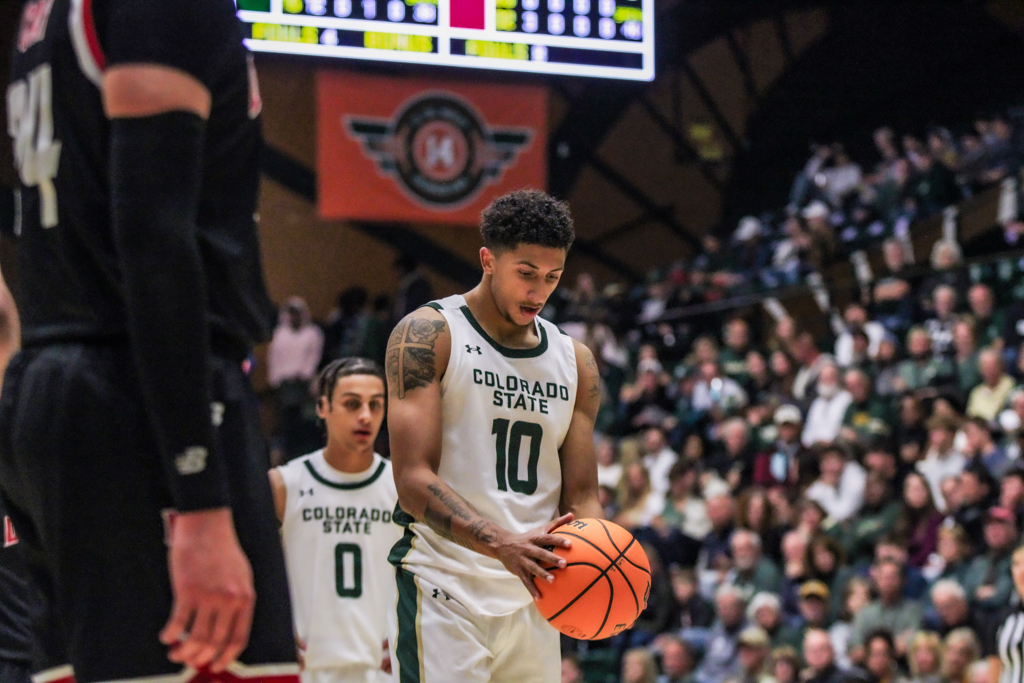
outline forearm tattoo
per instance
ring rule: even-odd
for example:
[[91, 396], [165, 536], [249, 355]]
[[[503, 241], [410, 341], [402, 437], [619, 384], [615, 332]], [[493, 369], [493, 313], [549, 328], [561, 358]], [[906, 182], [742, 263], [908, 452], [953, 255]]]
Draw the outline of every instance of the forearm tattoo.
[[407, 318], [398, 324], [389, 338], [385, 362], [390, 394], [403, 400], [409, 390], [428, 386], [433, 381], [436, 373], [435, 345], [438, 338], [447, 325], [444, 321], [436, 321], [419, 318]]
[[[426, 505], [423, 522], [430, 528], [444, 538], [473, 551], [475, 541], [484, 544], [492, 542], [495, 537], [490, 522], [480, 517], [473, 505], [454, 492], [448, 493], [438, 484], [431, 484], [427, 487], [432, 496]], [[453, 521], [455, 517], [470, 524], [464, 529], [453, 528]], [[432, 501], [437, 501], [439, 505], [432, 505]]]

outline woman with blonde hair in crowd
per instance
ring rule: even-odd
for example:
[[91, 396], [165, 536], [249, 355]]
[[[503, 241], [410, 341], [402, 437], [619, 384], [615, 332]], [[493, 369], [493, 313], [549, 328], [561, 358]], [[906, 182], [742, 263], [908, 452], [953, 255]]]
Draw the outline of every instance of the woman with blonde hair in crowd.
[[777, 683], [799, 683], [799, 675], [801, 663], [801, 659], [796, 649], [788, 644], [777, 648], [772, 651], [769, 666], [769, 671]]
[[657, 683], [657, 670], [653, 656], [646, 648], [635, 648], [626, 651], [623, 656], [620, 683]]
[[948, 633], [944, 641], [941, 670], [945, 683], [969, 683], [969, 668], [981, 657], [981, 647], [977, 636], [972, 629], [965, 627], [959, 627]]
[[630, 530], [649, 525], [664, 510], [664, 499], [652, 489], [649, 473], [641, 463], [634, 461], [626, 466], [624, 470], [618, 493], [619, 513], [614, 521], [621, 526]]
[[907, 654], [908, 666], [910, 673], [906, 683], [942, 683], [941, 667], [943, 651], [942, 642], [937, 633], [929, 631], [918, 631], [910, 641]]

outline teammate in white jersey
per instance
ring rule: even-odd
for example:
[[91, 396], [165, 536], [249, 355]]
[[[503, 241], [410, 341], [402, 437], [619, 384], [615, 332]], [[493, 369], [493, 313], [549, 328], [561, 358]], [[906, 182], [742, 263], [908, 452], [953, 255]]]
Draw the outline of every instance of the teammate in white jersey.
[[390, 658], [385, 655], [388, 617], [395, 604], [395, 584], [387, 557], [403, 530], [391, 520], [398, 500], [390, 463], [372, 449], [385, 413], [384, 373], [378, 364], [366, 359], [352, 358], [333, 361], [319, 374], [317, 414], [327, 426], [327, 447], [269, 471], [277, 513], [281, 526], [296, 632], [303, 661], [302, 683], [381, 683], [391, 680]]
[[574, 234], [567, 206], [538, 191], [518, 191], [495, 200], [482, 216], [481, 283], [470, 292], [431, 303], [405, 317], [392, 333], [385, 362], [389, 389], [389, 430], [400, 506], [395, 519], [408, 528], [391, 554], [398, 585], [398, 602], [391, 626], [392, 660], [401, 683], [549, 683], [560, 679], [559, 635], [540, 615], [531, 600], [553, 577], [544, 567], [565, 564], [547, 548], [570, 545], [566, 538], [549, 533], [574, 517], [601, 518], [592, 432], [602, 390], [593, 353], [538, 316], [560, 279]]

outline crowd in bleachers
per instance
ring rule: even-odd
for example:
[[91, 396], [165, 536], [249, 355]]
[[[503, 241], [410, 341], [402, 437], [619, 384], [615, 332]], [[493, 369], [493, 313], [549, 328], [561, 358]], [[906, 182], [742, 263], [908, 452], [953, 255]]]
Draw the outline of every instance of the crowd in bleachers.
[[[1010, 116], [981, 117], [958, 140], [942, 127], [898, 140], [888, 128], [874, 133], [879, 161], [866, 171], [837, 144], [818, 147], [796, 178], [785, 210], [742, 219], [729, 241], [707, 236], [702, 254], [653, 273], [644, 285], [599, 287], [586, 273], [558, 290], [542, 314], [594, 350], [605, 386], [596, 434], [600, 490], [607, 517], [632, 530], [647, 550], [654, 574], [650, 602], [633, 629], [607, 643], [566, 643], [562, 681], [642, 683], [835, 683], [851, 680], [887, 683], [985, 683], [999, 612], [1015, 599], [1008, 563], [1024, 517], [1024, 260], [964, 267], [962, 246], [948, 237], [936, 241], [927, 275], [912, 266], [908, 237], [912, 224], [1020, 171], [1024, 147]], [[278, 397], [279, 446], [285, 459], [317, 448], [320, 438], [308, 385], [322, 363], [345, 354], [380, 358], [389, 325], [430, 298], [429, 286], [413, 262], [398, 260], [403, 282], [394, 300], [370, 300], [362, 288], [345, 290], [329, 320], [317, 326], [300, 299], [287, 302], [268, 359], [269, 380]], [[881, 242], [885, 265], [833, 319], [831, 337], [817, 336], [779, 307], [770, 326], [762, 316], [713, 313], [668, 321], [665, 312], [683, 305], [719, 301], [734, 294], [804, 282], [836, 258]], [[1024, 221], [994, 227], [981, 248], [992, 252], [1024, 247]]]
[[[1024, 271], [1017, 259], [966, 268], [956, 239], [937, 239], [929, 273], [911, 266], [906, 232], [914, 222], [1020, 170], [1020, 150], [1007, 117], [982, 120], [956, 144], [943, 129], [930, 129], [925, 143], [881, 129], [874, 137], [882, 160], [866, 174], [835, 145], [817, 150], [796, 181], [781, 232], [772, 237], [771, 221], [750, 217], [741, 222], [728, 249], [709, 237], [706, 252], [692, 262], [675, 264], [632, 290], [614, 284], [600, 290], [587, 274], [555, 297], [545, 314], [595, 351], [604, 381], [604, 399], [598, 422], [599, 483], [607, 517], [634, 531], [651, 559], [653, 582], [648, 608], [630, 632], [604, 643], [565, 642], [563, 682], [686, 683], [988, 682], [988, 663], [1002, 611], [1018, 600], [1010, 577], [1010, 553], [1018, 544], [1024, 518]], [[664, 312], [685, 303], [715, 301], [745, 287], [796, 283], [843, 252], [881, 241], [885, 265], [834, 318], [831, 336], [816, 335], [780, 308], [768, 319], [759, 311], [665, 321]], [[994, 227], [993, 252], [1015, 247], [1021, 223]], [[787, 243], [797, 252], [793, 268], [778, 267]]]

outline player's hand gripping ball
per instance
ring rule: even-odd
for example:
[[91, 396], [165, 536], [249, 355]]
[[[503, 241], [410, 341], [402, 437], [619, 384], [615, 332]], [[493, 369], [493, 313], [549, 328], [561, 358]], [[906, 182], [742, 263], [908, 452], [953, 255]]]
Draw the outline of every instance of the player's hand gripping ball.
[[541, 614], [553, 626], [564, 634], [577, 639], [596, 640], [611, 637], [631, 627], [646, 606], [651, 585], [650, 566], [645, 552], [630, 532], [611, 522], [593, 519], [580, 519], [557, 528], [552, 534], [568, 536], [572, 542], [571, 549], [555, 548], [551, 551], [566, 560], [566, 568], [547, 568], [555, 578], [553, 583], [534, 581], [542, 597], [535, 602]]

